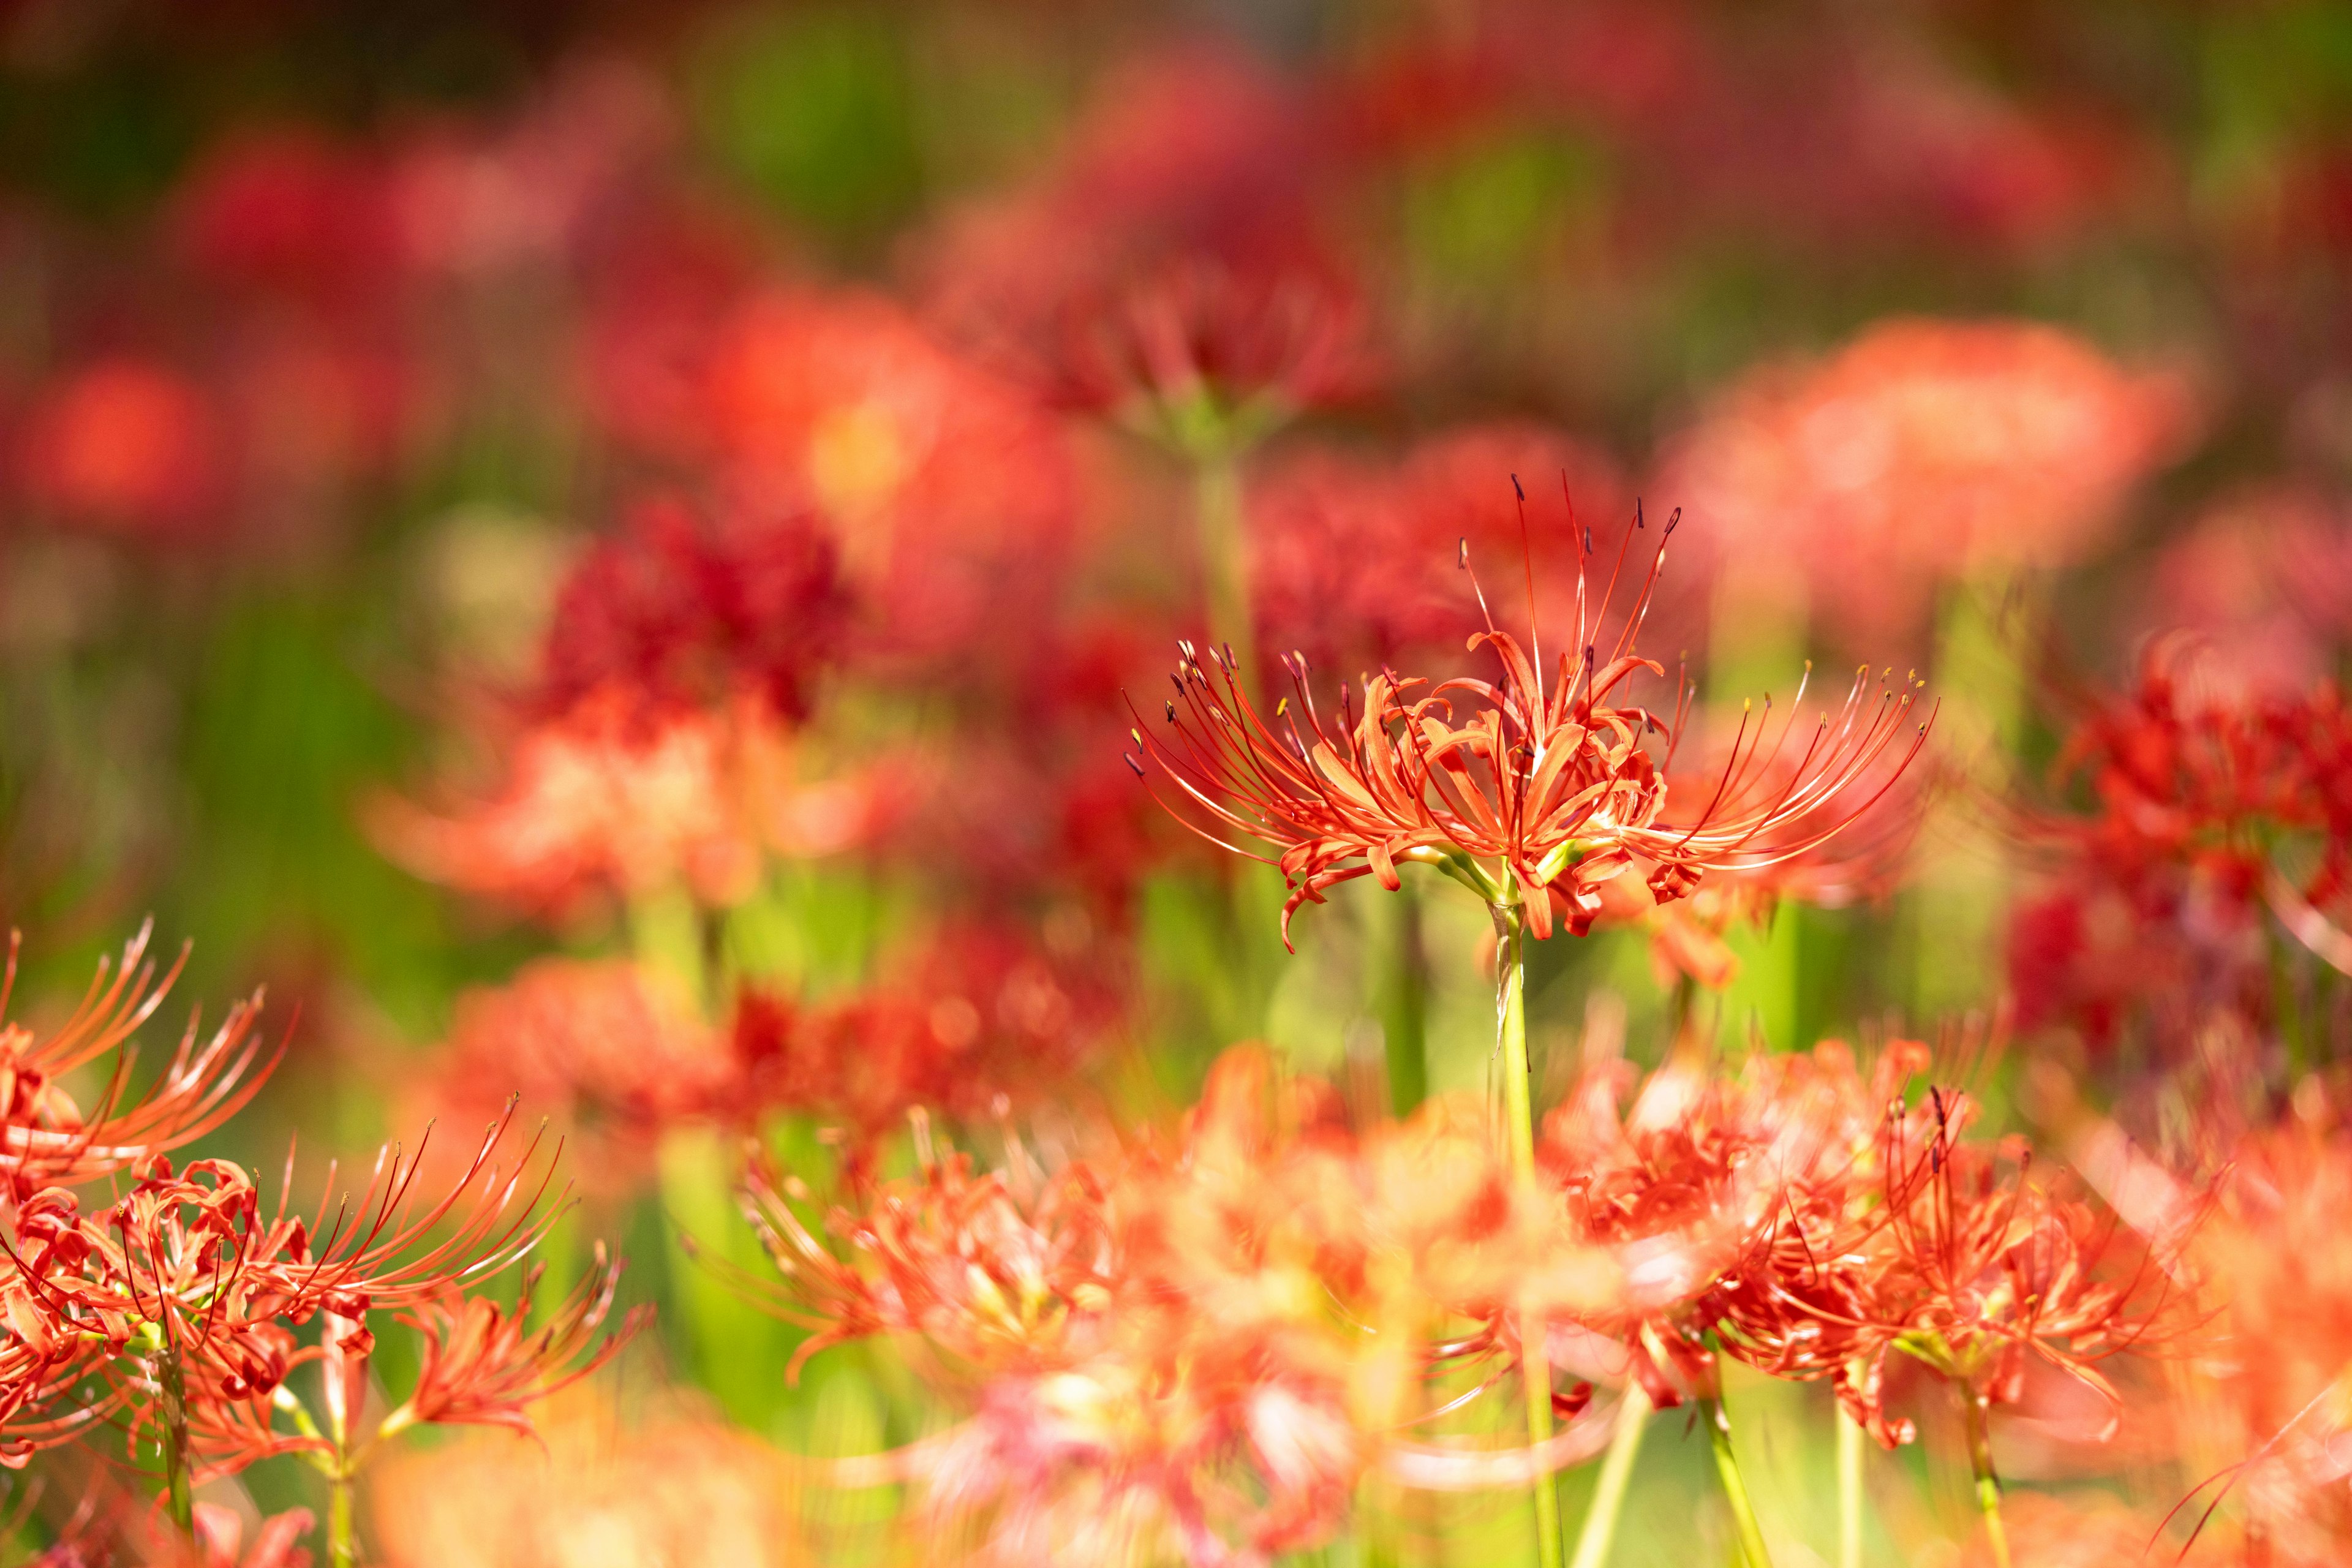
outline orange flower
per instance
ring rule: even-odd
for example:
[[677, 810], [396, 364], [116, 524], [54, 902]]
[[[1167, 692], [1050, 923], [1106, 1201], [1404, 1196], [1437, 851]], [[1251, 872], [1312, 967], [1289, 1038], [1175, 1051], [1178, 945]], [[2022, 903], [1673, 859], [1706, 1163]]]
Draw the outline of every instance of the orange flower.
[[[1463, 882], [1495, 909], [1517, 907], [1538, 939], [1551, 934], [1553, 893], [1565, 901], [1570, 931], [1580, 934], [1602, 910], [1601, 888], [1636, 865], [1659, 902], [1685, 896], [1710, 870], [1760, 869], [1823, 843], [1876, 802], [1925, 741], [1926, 723], [1901, 752], [1916, 698], [1908, 688], [1871, 701], [1865, 669], [1835, 719], [1827, 716], [1790, 758], [1796, 719], [1746, 726], [1696, 811], [1669, 812], [1665, 772], [1687, 713], [1688, 691], [1679, 690], [1671, 718], [1612, 698], [1636, 671], [1664, 672], [1633, 650], [1674, 524], [1671, 521], [1612, 647], [1601, 653], [1608, 599], [1578, 626], [1580, 658], [1563, 652], [1550, 683], [1513, 637], [1489, 626], [1468, 643], [1492, 647], [1503, 668], [1499, 683], [1462, 676], [1416, 696], [1426, 681], [1383, 673], [1366, 680], [1360, 718], [1342, 687], [1337, 730], [1328, 730], [1310, 694], [1304, 660], [1286, 659], [1298, 705], [1283, 699], [1268, 721], [1247, 700], [1234, 668], [1216, 654], [1205, 668], [1188, 642], [1174, 681], [1183, 703], [1164, 706], [1172, 740], [1132, 731], [1134, 742], [1206, 824], [1161, 801], [1213, 844], [1280, 866], [1291, 889], [1283, 919], [1331, 886], [1370, 874], [1393, 891], [1401, 860], [1425, 863]], [[1260, 856], [1223, 837], [1227, 833], [1276, 851]], [[1649, 735], [1664, 736], [1664, 763], [1644, 745]]]
[[[1046, 1174], [1015, 1144], [1008, 1168], [988, 1174], [919, 1139], [919, 1174], [865, 1189], [818, 1225], [816, 1196], [793, 1179], [756, 1171], [749, 1192], [780, 1279], [740, 1284], [814, 1337], [803, 1348], [884, 1333], [912, 1348], [937, 1384], [966, 1393], [971, 1416], [953, 1431], [869, 1465], [923, 1484], [923, 1517], [940, 1529], [975, 1531], [986, 1561], [1078, 1563], [1157, 1552], [1207, 1567], [1312, 1544], [1332, 1532], [1367, 1469], [1408, 1448], [1409, 1391], [1433, 1368], [1495, 1350], [1499, 1303], [1549, 1233], [1475, 1119], [1434, 1108], [1410, 1127], [1351, 1136], [1328, 1090], [1277, 1082], [1263, 1055], [1244, 1048], [1220, 1060], [1172, 1155], [1144, 1142]], [[1471, 1321], [1456, 1341], [1430, 1344], [1427, 1323], [1448, 1313]], [[1566, 1447], [1509, 1457], [1533, 1472], [1574, 1456]], [[1555, 1281], [1573, 1271], [1549, 1253]]]
[[795, 1475], [786, 1458], [725, 1426], [688, 1414], [667, 1413], [640, 1428], [621, 1428], [574, 1403], [546, 1424], [544, 1446], [489, 1435], [402, 1458], [387, 1464], [372, 1491], [370, 1510], [387, 1568], [600, 1568], [656, 1563], [677, 1568], [772, 1568], [809, 1560], [794, 1545]]
[[518, 1095], [529, 1110], [558, 1117], [583, 1181], [599, 1193], [626, 1192], [645, 1176], [660, 1131], [682, 1120], [717, 1114], [740, 1081], [726, 1039], [702, 1023], [655, 977], [626, 962], [544, 959], [527, 965], [503, 986], [468, 991], [458, 998], [436, 1099], [454, 1110], [493, 1110]]
[[1766, 366], [1734, 387], [1682, 445], [1671, 466], [1675, 490], [1732, 563], [1751, 551], [1790, 555], [1821, 615], [1847, 631], [1876, 640], [1900, 636], [1914, 624], [1938, 578], [1983, 567], [2062, 566], [2098, 542], [2128, 489], [2176, 450], [2190, 421], [2186, 390], [2175, 377], [2125, 373], [2081, 341], [2050, 327], [2008, 322], [1961, 323], [1902, 320], [1879, 324], [1821, 363]]
[[535, 1267], [526, 1273], [517, 1302], [510, 1310], [488, 1300], [451, 1291], [429, 1299], [404, 1319], [424, 1339], [423, 1363], [410, 1397], [388, 1415], [377, 1432], [382, 1440], [415, 1423], [504, 1426], [524, 1433], [532, 1430], [525, 1407], [591, 1375], [608, 1363], [651, 1321], [651, 1306], [634, 1308], [600, 1344], [593, 1338], [609, 1315], [622, 1268], [607, 1264], [600, 1243], [593, 1267], [568, 1297], [557, 1304], [537, 1328], [526, 1332], [533, 1294], [544, 1269]]
[[[236, 1005], [211, 1037], [201, 1043], [194, 1017], [167, 1067], [142, 1096], [132, 1099], [129, 1088], [131, 1036], [158, 1010], [186, 960], [185, 949], [159, 981], [145, 956], [152, 923], [126, 942], [118, 963], [101, 959], [89, 989], [68, 1021], [44, 1037], [19, 1024], [0, 1024], [0, 1177], [19, 1204], [45, 1186], [81, 1186], [129, 1167], [153, 1153], [183, 1146], [218, 1128], [250, 1101], [284, 1049], [264, 1060], [257, 1026], [261, 997]], [[96, 1100], [87, 1111], [65, 1089], [63, 1080], [111, 1052], [116, 1060]], [[0, 1013], [5, 1013], [16, 976], [19, 937], [12, 931], [5, 973], [0, 973]]]
[[371, 826], [385, 852], [419, 877], [509, 904], [561, 915], [600, 891], [631, 896], [682, 885], [706, 904], [729, 905], [751, 892], [766, 849], [813, 855], [835, 852], [864, 838], [887, 801], [869, 787], [795, 786], [786, 733], [761, 704], [746, 700], [714, 711], [648, 712], [635, 692], [604, 687], [560, 718], [530, 729], [515, 744], [507, 784], [494, 797], [455, 815], [440, 816], [399, 800], [379, 799], [371, 810]]

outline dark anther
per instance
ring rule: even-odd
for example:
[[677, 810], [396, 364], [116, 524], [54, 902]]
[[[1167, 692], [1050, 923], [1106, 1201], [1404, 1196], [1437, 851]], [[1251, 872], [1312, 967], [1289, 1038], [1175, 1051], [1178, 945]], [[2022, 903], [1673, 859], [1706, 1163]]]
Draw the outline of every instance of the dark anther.
[[1139, 762], [1131, 755], [1123, 752], [1122, 756], [1127, 764], [1134, 773], [1139, 780], [1145, 777], [1145, 771]]

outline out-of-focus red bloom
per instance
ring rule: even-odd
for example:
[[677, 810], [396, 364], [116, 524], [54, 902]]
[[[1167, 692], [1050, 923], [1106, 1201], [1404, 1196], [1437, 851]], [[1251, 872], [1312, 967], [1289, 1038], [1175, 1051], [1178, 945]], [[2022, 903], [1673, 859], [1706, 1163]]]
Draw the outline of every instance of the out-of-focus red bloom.
[[727, 491], [750, 509], [812, 509], [834, 532], [845, 576], [875, 611], [884, 648], [914, 656], [969, 658], [981, 638], [1018, 638], [1047, 605], [1055, 555], [1071, 522], [1075, 479], [1059, 431], [1045, 413], [1013, 387], [941, 348], [898, 307], [877, 294], [778, 291], [747, 303], [728, 328], [709, 372], [709, 417]]
[[810, 1194], [792, 1181], [756, 1172], [751, 1190], [781, 1278], [771, 1302], [827, 1341], [887, 1332], [912, 1338], [943, 1379], [970, 1388], [975, 1412], [962, 1426], [901, 1457], [924, 1489], [925, 1518], [976, 1531], [988, 1561], [1077, 1563], [1156, 1550], [1202, 1565], [1253, 1561], [1325, 1538], [1344, 1513], [1355, 1483], [1396, 1436], [1404, 1393], [1436, 1363], [1493, 1346], [1491, 1331], [1448, 1350], [1422, 1338], [1432, 1313], [1450, 1310], [1485, 1321], [1522, 1258], [1530, 1210], [1482, 1130], [1434, 1109], [1412, 1126], [1352, 1139], [1326, 1095], [1278, 1086], [1261, 1055], [1236, 1051], [1218, 1065], [1172, 1158], [1140, 1145], [1113, 1158], [1041, 1173], [1018, 1148], [1007, 1170], [982, 1176], [961, 1156], [926, 1155], [919, 1176], [879, 1185], [816, 1225]]
[[2181, 1237], [2144, 1240], [2101, 1206], [2036, 1175], [2020, 1145], [1991, 1149], [1960, 1140], [1974, 1106], [1964, 1095], [1934, 1088], [1915, 1108], [1892, 1100], [1880, 1121], [1874, 1157], [1857, 1164], [1860, 1198], [1843, 1213], [1793, 1204], [1769, 1273], [1748, 1282], [1732, 1314], [1746, 1357], [1783, 1374], [1829, 1374], [1847, 1412], [1890, 1447], [1913, 1438], [1916, 1426], [1885, 1409], [1886, 1358], [1898, 1351], [1949, 1382], [1980, 1412], [2023, 1398], [2029, 1359], [2036, 1359], [2076, 1380], [2105, 1402], [2113, 1423], [2122, 1402], [2096, 1364], [2119, 1353], [2160, 1352], [2189, 1327], [2189, 1299], [2180, 1283]]
[[90, 1495], [65, 1534], [32, 1561], [32, 1568], [311, 1568], [312, 1555], [300, 1545], [316, 1523], [309, 1510], [296, 1509], [264, 1519], [247, 1544], [245, 1520], [236, 1510], [205, 1500], [193, 1504], [192, 1539], [170, 1524], [152, 1503], [116, 1492], [110, 1481]]
[[[1220, 655], [1205, 668], [1189, 643], [1174, 681], [1184, 705], [1165, 704], [1168, 738], [1136, 728], [1132, 739], [1189, 807], [1162, 802], [1212, 842], [1280, 866], [1291, 889], [1283, 921], [1333, 885], [1370, 874], [1393, 891], [1401, 861], [1421, 861], [1458, 879], [1496, 909], [1517, 906], [1535, 936], [1550, 936], [1556, 891], [1579, 935], [1602, 912], [1601, 888], [1638, 863], [1659, 902], [1686, 895], [1711, 870], [1760, 868], [1825, 841], [1874, 804], [1924, 741], [1927, 725], [1912, 723], [1913, 690], [1885, 691], [1874, 702], [1865, 668], [1842, 709], [1791, 751], [1803, 689], [1782, 724], [1747, 727], [1694, 809], [1670, 813], [1665, 774], [1687, 715], [1688, 691], [1680, 689], [1671, 716], [1618, 701], [1613, 693], [1638, 670], [1664, 671], [1633, 650], [1674, 524], [1670, 521], [1614, 639], [1605, 635], [1610, 595], [1591, 608], [1580, 594], [1577, 637], [1549, 681], [1515, 637], [1488, 626], [1468, 643], [1492, 647], [1503, 667], [1500, 683], [1458, 676], [1418, 695], [1425, 681], [1384, 672], [1367, 680], [1360, 718], [1342, 687], [1336, 731], [1315, 708], [1303, 659], [1286, 660], [1296, 693], [1262, 716]], [[1645, 748], [1649, 735], [1664, 736], [1664, 762]], [[1234, 840], [1260, 842], [1276, 853], [1260, 857]]]
[[1622, 1113], [1618, 1107], [1631, 1070], [1617, 1061], [1594, 1066], [1545, 1121], [1537, 1156], [1545, 1180], [1559, 1194], [1570, 1234], [1611, 1263], [1612, 1289], [1582, 1289], [1563, 1315], [1570, 1331], [1555, 1330], [1555, 1351], [1594, 1374], [1636, 1378], [1661, 1406], [1720, 1394], [1713, 1336], [1719, 1321], [1760, 1290], [1769, 1294], [1781, 1257], [1781, 1227], [1801, 1214], [1835, 1225], [1855, 1207], [1882, 1109], [1917, 1068], [1925, 1049], [1901, 1042], [1883, 1052], [1866, 1080], [1843, 1046], [1827, 1042], [1810, 1054], [1754, 1057], [1736, 1078], [1685, 1059], [1671, 1062], [1648, 1077]]
[[383, 1468], [369, 1510], [385, 1562], [394, 1568], [611, 1568], [617, 1563], [657, 1562], [679, 1568], [778, 1568], [809, 1560], [794, 1527], [802, 1479], [792, 1460], [726, 1425], [689, 1412], [667, 1411], [640, 1426], [622, 1427], [611, 1415], [575, 1396], [543, 1421], [541, 1445], [495, 1433], [397, 1458]]
[[1822, 362], [1769, 365], [1739, 382], [1680, 444], [1670, 463], [1673, 488], [1731, 561], [1752, 551], [1780, 559], [1811, 588], [1817, 613], [1854, 637], [1899, 637], [1916, 625], [1939, 579], [1985, 568], [2053, 567], [2077, 559], [2100, 541], [2129, 489], [2177, 449], [2189, 426], [2188, 394], [2176, 376], [2126, 374], [2081, 341], [2051, 327], [2000, 322], [1958, 323], [1926, 321], [1885, 321]]
[[621, 687], [641, 692], [659, 708], [716, 708], [748, 693], [783, 721], [805, 718], [816, 677], [837, 654], [845, 628], [849, 604], [837, 580], [835, 544], [814, 519], [804, 514], [702, 522], [680, 501], [643, 502], [630, 513], [619, 536], [598, 543], [574, 566], [563, 585], [545, 644], [538, 698], [550, 713], [562, 713], [604, 688]]
[[2201, 514], [2192, 530], [2167, 546], [2152, 572], [2143, 628], [2150, 635], [2185, 635], [2198, 645], [2198, 684], [2212, 698], [2254, 703], [2293, 699], [2329, 673], [2332, 648], [2352, 637], [2352, 514], [2337, 498], [2304, 487], [2269, 484], [2230, 492]]
[[334, 310], [369, 308], [366, 293], [393, 289], [403, 262], [383, 171], [372, 158], [297, 128], [246, 132], [213, 148], [175, 195], [179, 239], [198, 268], [217, 279]]
[[1358, 292], [1318, 231], [1317, 172], [1327, 161], [1326, 136], [1300, 97], [1234, 54], [1202, 48], [1171, 52], [1112, 75], [1053, 168], [1031, 185], [957, 216], [934, 256], [936, 309], [956, 331], [1064, 405], [1110, 413], [1182, 447], [1244, 444], [1300, 410], [1359, 395], [1373, 379]]
[[[1251, 583], [1261, 645], [1305, 652], [1316, 664], [1347, 668], [1429, 656], [1454, 644], [1461, 631], [1459, 579], [1444, 565], [1463, 541], [1479, 560], [1514, 560], [1521, 556], [1523, 513], [1526, 547], [1546, 563], [1582, 555], [1578, 521], [1626, 516], [1634, 500], [1623, 474], [1606, 454], [1542, 426], [1505, 425], [1461, 429], [1419, 443], [1395, 466], [1312, 448], [1280, 459], [1250, 486]], [[1540, 499], [1532, 510], [1517, 505], [1510, 480], [1515, 476]], [[1391, 570], [1365, 571], [1367, 560], [1397, 563]], [[1574, 605], [1553, 604], [1551, 616], [1574, 615]], [[1574, 508], [1556, 503], [1564, 486]]]
[[2210, 1343], [2194, 1363], [2186, 1408], [2207, 1440], [2199, 1452], [2234, 1468], [2211, 1481], [2246, 1498], [2248, 1517], [2271, 1537], [2277, 1562], [2315, 1563], [2339, 1558], [2352, 1535], [2352, 1504], [2345, 1497], [2347, 1433], [2352, 1431], [2352, 1393], [2344, 1373], [2352, 1352], [2352, 1263], [2341, 1243], [2342, 1217], [2352, 1196], [2352, 1147], [2346, 1144], [2341, 1111], [2314, 1080], [2278, 1122], [2217, 1150], [2230, 1161], [2215, 1183], [2213, 1204], [2189, 1241], [2197, 1267], [2217, 1285]]
[[421, 878], [530, 910], [562, 914], [598, 894], [635, 895], [682, 885], [706, 904], [729, 905], [751, 892], [767, 848], [789, 855], [832, 854], [865, 841], [890, 808], [890, 789], [881, 774], [803, 786], [794, 784], [788, 734], [758, 700], [740, 700], [714, 711], [649, 712], [635, 693], [605, 687], [561, 717], [526, 731], [513, 746], [508, 781], [499, 795], [452, 816], [437, 816], [403, 801], [381, 799], [371, 809], [371, 826], [388, 855]]
[[404, 140], [387, 174], [401, 247], [410, 266], [458, 279], [478, 279], [569, 262], [618, 195], [667, 143], [674, 125], [659, 87], [644, 70], [615, 57], [584, 61], [559, 73], [547, 89], [505, 124], [488, 127], [440, 126]]
[[221, 497], [227, 479], [223, 434], [216, 412], [201, 388], [175, 370], [142, 357], [118, 356], [97, 361], [68, 374], [46, 393], [29, 415], [20, 437], [19, 465], [29, 494], [68, 524], [133, 535], [167, 536], [184, 531], [203, 520]]
[[2263, 909], [2266, 905], [2296, 937], [2341, 968], [2352, 956], [2339, 926], [2352, 894], [2352, 810], [2343, 781], [2352, 754], [2352, 721], [2330, 682], [2294, 698], [2262, 700], [2204, 689], [2197, 662], [2168, 642], [2150, 648], [2134, 692], [2088, 710], [2058, 760], [2055, 777], [2085, 785], [2096, 809], [2092, 816], [2029, 817], [2025, 829], [2060, 850], [2053, 887], [2021, 910], [2011, 935], [2011, 971], [2023, 1023], [2072, 1020], [2105, 1040], [2136, 1002], [2156, 1003], [2177, 1027], [2218, 1003], [2259, 1018], [2268, 1014]]
[[597, 1193], [625, 1193], [645, 1178], [660, 1132], [684, 1120], [723, 1114], [739, 1079], [727, 1043], [651, 975], [628, 962], [545, 959], [526, 966], [504, 985], [468, 992], [458, 998], [435, 1097], [453, 1111], [494, 1109], [518, 1095], [528, 1111], [557, 1118], [583, 1186]]
[[732, 1025], [736, 1059], [754, 1101], [838, 1119], [863, 1140], [887, 1133], [919, 1107], [973, 1122], [994, 1115], [1000, 1101], [1032, 1102], [1041, 1095], [1067, 1094], [1081, 1070], [1101, 1058], [1121, 1023], [1117, 989], [1096, 953], [1056, 957], [1002, 932], [969, 927], [947, 931], [871, 990], [802, 1007], [752, 987], [740, 994]]

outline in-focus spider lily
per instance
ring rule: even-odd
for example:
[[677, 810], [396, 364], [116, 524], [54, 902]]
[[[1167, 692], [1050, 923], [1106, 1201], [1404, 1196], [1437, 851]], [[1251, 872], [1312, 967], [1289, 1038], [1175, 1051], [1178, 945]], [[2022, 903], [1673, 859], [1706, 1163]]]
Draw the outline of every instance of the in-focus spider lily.
[[1491, 648], [1501, 665], [1499, 680], [1464, 676], [1433, 683], [1387, 670], [1365, 679], [1360, 706], [1343, 685], [1334, 723], [1316, 706], [1303, 658], [1284, 659], [1295, 690], [1264, 715], [1243, 689], [1237, 660], [1185, 642], [1160, 729], [1130, 731], [1144, 758], [1129, 764], [1150, 784], [1156, 773], [1181, 799], [1160, 802], [1211, 842], [1280, 867], [1290, 888], [1283, 921], [1331, 886], [1370, 874], [1393, 891], [1402, 862], [1423, 862], [1465, 884], [1494, 910], [1513, 910], [1539, 940], [1552, 934], [1556, 900], [1571, 931], [1580, 934], [1601, 910], [1600, 889], [1629, 870], [1641, 870], [1659, 903], [1684, 897], [1711, 870], [1755, 870], [1813, 849], [1875, 804], [1923, 745], [1928, 723], [1915, 720], [1916, 687], [1858, 675], [1842, 709], [1801, 738], [1794, 711], [1776, 726], [1768, 697], [1761, 717], [1746, 717], [1718, 773], [1696, 782], [1690, 808], [1670, 799], [1668, 773], [1690, 717], [1691, 687], [1678, 679], [1670, 712], [1631, 701], [1625, 689], [1637, 674], [1664, 670], [1634, 648], [1679, 515], [1669, 521], [1614, 637], [1603, 633], [1634, 532], [1645, 527], [1638, 513], [1597, 605], [1579, 584], [1577, 637], [1546, 680], [1539, 630], [1526, 646], [1487, 619], [1466, 647]]

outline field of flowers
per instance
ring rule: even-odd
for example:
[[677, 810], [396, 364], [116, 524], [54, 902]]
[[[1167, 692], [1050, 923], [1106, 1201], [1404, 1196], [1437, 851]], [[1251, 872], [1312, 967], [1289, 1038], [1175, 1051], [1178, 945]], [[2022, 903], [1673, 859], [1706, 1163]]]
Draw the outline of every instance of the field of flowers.
[[2352, 13], [2320, 0], [747, 0], [656, 6], [632, 0], [0, 0], [0, 1563], [58, 1568], [1893, 1568], [2293, 1567], [2352, 1562]]

